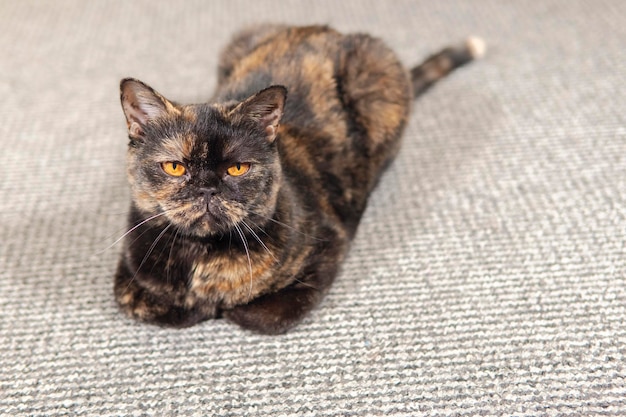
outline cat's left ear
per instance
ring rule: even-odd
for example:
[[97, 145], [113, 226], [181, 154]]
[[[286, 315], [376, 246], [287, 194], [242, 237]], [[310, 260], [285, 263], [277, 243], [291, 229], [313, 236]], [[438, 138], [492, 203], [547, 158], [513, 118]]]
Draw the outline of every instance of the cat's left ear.
[[122, 107], [126, 118], [130, 139], [143, 139], [146, 125], [152, 121], [170, 114], [178, 112], [174, 104], [158, 93], [145, 83], [135, 79], [129, 78], [122, 80], [120, 84], [120, 94]]
[[287, 89], [282, 86], [276, 85], [264, 89], [240, 103], [230, 112], [230, 116], [247, 118], [259, 124], [266, 134], [269, 142], [273, 142], [276, 138], [278, 126], [283, 113], [287, 94]]

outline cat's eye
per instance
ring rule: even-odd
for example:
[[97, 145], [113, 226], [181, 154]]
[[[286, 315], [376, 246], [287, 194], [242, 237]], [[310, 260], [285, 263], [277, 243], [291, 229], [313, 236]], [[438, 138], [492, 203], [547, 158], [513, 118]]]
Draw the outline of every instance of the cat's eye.
[[161, 166], [164, 172], [169, 175], [175, 177], [179, 177], [185, 174], [186, 173], [186, 169], [184, 165], [183, 164], [179, 162], [174, 161], [172, 162], [162, 162]]
[[243, 175], [248, 172], [250, 168], [250, 164], [248, 163], [237, 163], [227, 168], [227, 173], [231, 176], [235, 177]]

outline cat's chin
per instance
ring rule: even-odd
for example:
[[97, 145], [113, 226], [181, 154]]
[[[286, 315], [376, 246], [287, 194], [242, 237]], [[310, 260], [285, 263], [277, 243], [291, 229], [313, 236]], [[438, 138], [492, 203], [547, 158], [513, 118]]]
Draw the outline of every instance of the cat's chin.
[[208, 216], [204, 216], [191, 227], [191, 231], [196, 235], [200, 237], [206, 237], [217, 233], [215, 223]]

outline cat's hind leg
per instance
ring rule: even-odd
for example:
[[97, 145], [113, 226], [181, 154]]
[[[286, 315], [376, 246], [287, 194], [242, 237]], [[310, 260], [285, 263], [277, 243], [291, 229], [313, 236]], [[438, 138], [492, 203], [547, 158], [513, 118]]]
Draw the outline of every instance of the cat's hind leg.
[[336, 71], [336, 77], [338, 98], [342, 107], [348, 129], [349, 145], [347, 158], [352, 161], [338, 177], [352, 179], [351, 183], [344, 184], [344, 188], [349, 190], [350, 205], [364, 210], [367, 197], [377, 182], [382, 171], [396, 155], [400, 144], [400, 136], [406, 123], [411, 103], [411, 84], [409, 74], [393, 52], [380, 40], [364, 34], [343, 36], [343, 42]]

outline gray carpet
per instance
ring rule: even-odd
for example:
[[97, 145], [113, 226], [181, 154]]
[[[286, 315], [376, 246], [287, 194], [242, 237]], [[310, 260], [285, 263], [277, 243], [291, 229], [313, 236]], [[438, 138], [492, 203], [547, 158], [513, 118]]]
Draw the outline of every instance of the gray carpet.
[[[270, 415], [274, 416], [353, 415], [626, 415], [626, 263], [626, 1], [505, 2], [493, 1], [268, 1], [155, 2], [151, 1], [38, 2], [2, 0], [0, 4], [0, 175], [0, 414], [8, 416], [45, 415]], [[368, 31], [385, 39], [409, 66], [433, 51], [473, 33], [483, 36], [490, 46], [485, 59], [455, 73], [416, 102], [400, 155], [373, 196], [351, 252], [333, 289], [320, 307], [292, 332], [278, 338], [251, 334], [219, 319], [181, 331], [138, 324], [119, 314], [112, 295], [112, 277], [120, 247], [110, 245], [123, 233], [129, 196], [125, 175], [125, 127], [118, 96], [119, 78], [137, 76], [173, 99], [195, 102], [209, 97], [215, 84], [218, 51], [238, 27], [267, 20], [300, 24], [326, 22], [344, 31]]]

